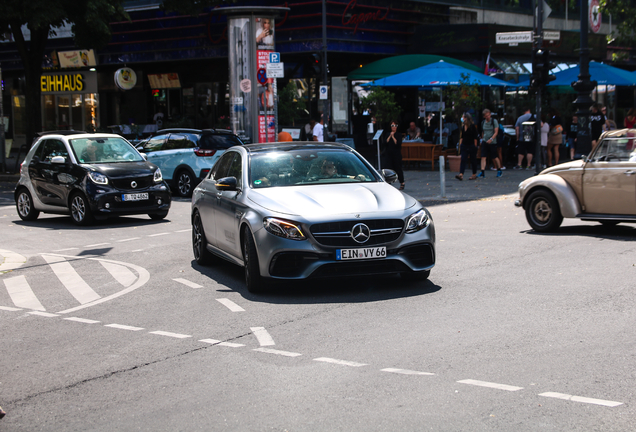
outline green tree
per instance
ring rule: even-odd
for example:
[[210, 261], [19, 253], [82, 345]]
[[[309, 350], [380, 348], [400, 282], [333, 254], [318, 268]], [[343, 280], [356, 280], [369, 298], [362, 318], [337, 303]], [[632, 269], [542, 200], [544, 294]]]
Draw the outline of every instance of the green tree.
[[382, 125], [386, 122], [399, 119], [402, 111], [395, 100], [395, 95], [391, 92], [381, 87], [372, 87], [370, 93], [360, 101], [361, 110], [363, 111], [367, 110], [372, 116], [374, 116], [378, 125]]
[[636, 27], [636, 4], [631, 0], [599, 0], [601, 14], [605, 16], [611, 15], [613, 23], [616, 27], [617, 34], [615, 38], [618, 46], [633, 46], [636, 41], [636, 34], [633, 32]]
[[10, 33], [15, 41], [25, 72], [25, 97], [26, 135], [27, 143], [31, 144], [36, 132], [41, 131], [41, 99], [40, 80], [43, 70], [44, 55], [48, 38], [55, 35], [60, 28], [70, 24], [76, 46], [80, 49], [90, 49], [99, 48], [110, 41], [111, 35], [108, 23], [114, 19], [129, 19], [122, 6], [123, 0], [31, 0], [25, 1], [5, 0], [0, 3], [0, 34]]
[[479, 112], [483, 104], [480, 87], [477, 83], [470, 84], [470, 74], [462, 74], [458, 86], [452, 85], [447, 87], [444, 92], [446, 104], [445, 114], [455, 119], [460, 119], [464, 113], [472, 109]]
[[294, 80], [290, 80], [286, 86], [282, 88], [278, 94], [278, 108], [279, 124], [286, 125], [290, 125], [294, 126], [297, 119], [307, 118], [306, 101], [301, 95]]

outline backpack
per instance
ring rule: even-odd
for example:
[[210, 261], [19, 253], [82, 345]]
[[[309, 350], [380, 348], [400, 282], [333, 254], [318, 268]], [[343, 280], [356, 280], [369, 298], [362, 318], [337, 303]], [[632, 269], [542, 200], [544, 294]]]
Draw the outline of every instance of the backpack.
[[[493, 144], [496, 144], [498, 138], [504, 136], [502, 135], [504, 132], [503, 127], [500, 125], [496, 119], [492, 118], [492, 120], [494, 123], [494, 127], [495, 129], [499, 128], [499, 133], [498, 131], [497, 137], [494, 141]], [[485, 122], [485, 120], [482, 120], [481, 127], [483, 133]]]

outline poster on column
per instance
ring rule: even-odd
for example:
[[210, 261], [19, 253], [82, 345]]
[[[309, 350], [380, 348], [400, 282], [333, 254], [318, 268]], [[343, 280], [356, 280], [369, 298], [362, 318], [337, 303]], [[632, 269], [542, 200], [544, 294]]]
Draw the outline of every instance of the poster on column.
[[[277, 92], [276, 84], [276, 80], [272, 78], [264, 78], [258, 85], [259, 126], [259, 142], [277, 142], [277, 136], [275, 128], [275, 109], [274, 105]], [[256, 18], [256, 40], [257, 50], [256, 69], [258, 71], [266, 69], [266, 64], [269, 63], [269, 54], [274, 51], [275, 47], [274, 42], [274, 20], [271, 18]], [[266, 135], [265, 123], [268, 123], [267, 133]]]

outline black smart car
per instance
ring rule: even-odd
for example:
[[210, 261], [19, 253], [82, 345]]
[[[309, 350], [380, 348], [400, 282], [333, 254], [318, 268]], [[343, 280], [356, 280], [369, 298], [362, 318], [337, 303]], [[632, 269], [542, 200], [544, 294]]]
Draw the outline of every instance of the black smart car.
[[109, 134], [90, 134], [82, 132], [67, 131], [61, 132], [44, 133], [35, 141], [21, 166], [20, 177], [14, 195], [19, 216], [24, 220], [35, 220], [40, 213], [70, 214], [74, 223], [88, 226], [93, 220], [122, 215], [147, 214], [154, 220], [166, 218], [171, 204], [171, 192], [162, 177], [161, 170], [155, 165], [149, 162], [127, 141], [119, 135]]

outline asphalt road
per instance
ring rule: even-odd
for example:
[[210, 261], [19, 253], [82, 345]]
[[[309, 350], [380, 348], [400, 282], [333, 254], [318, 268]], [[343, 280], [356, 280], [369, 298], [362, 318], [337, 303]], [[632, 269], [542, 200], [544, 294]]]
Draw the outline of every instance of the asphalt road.
[[426, 283], [407, 283], [398, 278], [346, 280], [333, 282], [288, 284], [267, 294], [254, 296], [244, 289], [242, 270], [227, 263], [205, 268], [194, 263], [191, 252], [188, 201], [176, 199], [167, 220], [155, 223], [146, 217], [121, 218], [86, 229], [73, 227], [68, 217], [43, 215], [35, 222], [21, 222], [10, 199], [0, 200], [0, 249], [5, 262], [21, 266], [0, 275], [0, 404], [9, 413], [0, 423], [0, 431], [224, 430], [241, 431], [384, 431], [389, 430], [486, 431], [621, 431], [632, 430], [636, 415], [635, 323], [636, 227], [624, 224], [608, 230], [598, 224], [566, 220], [558, 234], [546, 235], [530, 231], [522, 211], [513, 206], [514, 194], [430, 206], [438, 236], [437, 264]]

